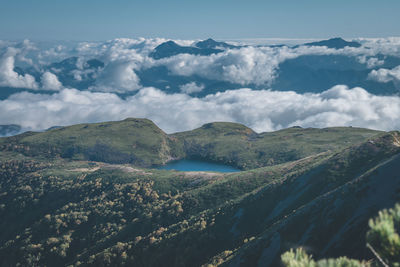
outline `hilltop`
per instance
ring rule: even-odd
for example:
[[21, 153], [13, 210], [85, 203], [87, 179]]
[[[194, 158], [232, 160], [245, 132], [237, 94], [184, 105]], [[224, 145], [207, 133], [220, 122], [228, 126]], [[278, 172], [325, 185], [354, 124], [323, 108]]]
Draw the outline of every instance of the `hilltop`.
[[123, 121], [73, 125], [73, 126], [60, 127], [39, 133], [29, 132], [19, 135], [0, 139], [0, 149], [20, 152], [27, 156], [58, 157], [77, 160], [87, 160], [111, 163], [128, 163], [143, 167], [148, 167], [163, 164], [173, 159], [196, 158], [228, 164], [243, 169], [249, 169], [277, 164], [299, 159], [310, 155], [327, 151], [334, 151], [363, 141], [381, 132], [373, 130], [351, 127], [323, 128], [325, 129], [295, 127], [277, 131], [258, 134], [251, 129], [238, 123], [218, 122], [206, 124], [197, 129], [168, 135], [159, 128], [150, 120], [129, 118]]

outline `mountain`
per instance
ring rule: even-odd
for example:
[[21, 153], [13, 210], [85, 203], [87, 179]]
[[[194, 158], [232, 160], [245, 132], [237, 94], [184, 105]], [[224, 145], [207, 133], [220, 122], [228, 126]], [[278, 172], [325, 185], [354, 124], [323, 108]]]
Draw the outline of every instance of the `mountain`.
[[0, 145], [3, 145], [3, 149], [8, 149], [14, 145], [19, 146], [19, 151], [27, 155], [51, 157], [58, 156], [64, 158], [69, 158], [79, 160], [86, 160], [99, 161], [111, 163], [132, 163], [147, 166], [161, 164], [170, 159], [169, 148], [168, 143], [173, 141], [151, 121], [144, 119], [128, 119], [118, 122], [110, 122], [90, 124], [81, 124], [65, 127], [58, 127], [44, 132], [24, 134], [11, 137], [7, 139], [0, 140]]
[[[98, 71], [104, 68], [105, 64], [101, 61], [97, 59], [92, 59], [83, 61], [78, 57], [68, 57], [58, 62], [54, 62], [50, 64], [43, 66], [41, 70], [39, 70], [33, 67], [23, 68], [17, 66], [13, 70], [20, 75], [28, 74], [33, 76], [37, 82], [41, 82], [42, 73], [47, 71], [57, 75], [58, 80], [62, 83], [64, 87], [74, 88], [84, 90], [82, 89], [86, 89], [94, 84], [98, 74]], [[36, 91], [40, 94], [47, 91], [41, 90]], [[14, 94], [17, 91], [13, 90]]]
[[[257, 133], [242, 124], [223, 122], [208, 123], [195, 130], [167, 135], [150, 121], [143, 119], [128, 119], [123, 121], [73, 125], [40, 133], [28, 132], [17, 136], [0, 138], [0, 228], [0, 266], [200, 266], [209, 264], [216, 266], [279, 266], [280, 254], [289, 249], [301, 246], [308, 248], [316, 258], [342, 256], [372, 260], [373, 256], [365, 247], [365, 235], [369, 218], [375, 216], [380, 209], [391, 207], [400, 200], [400, 132], [381, 132], [351, 127], [318, 129], [293, 127], [270, 133]], [[245, 161], [244, 171], [234, 173], [192, 172], [167, 171], [142, 167], [143, 162], [149, 164], [169, 160], [169, 156], [201, 158], [238, 165]], [[85, 155], [100, 144], [108, 156], [88, 161]], [[131, 164], [116, 163], [120, 155], [135, 155]], [[59, 152], [69, 147], [77, 148], [67, 157]]]
[[[369, 141], [358, 146], [352, 147], [332, 156], [327, 162], [294, 179], [287, 179], [282, 184], [275, 186], [267, 186], [256, 194], [237, 207], [242, 211], [243, 216], [236, 221], [238, 229], [252, 229], [260, 226], [255, 222], [262, 222], [264, 226], [257, 238], [239, 248], [233, 257], [228, 260], [228, 266], [240, 261], [243, 266], [253, 265], [274, 266], [279, 265], [280, 254], [294, 245], [308, 247], [318, 258], [336, 257], [344, 255], [354, 258], [362, 259], [370, 253], [365, 247], [365, 234], [368, 228], [368, 220], [377, 214], [379, 210], [393, 206], [395, 202], [399, 202], [400, 178], [399, 173], [400, 153], [399, 132], [394, 132]], [[262, 203], [263, 208], [253, 206]]]
[[243, 169], [248, 169], [277, 164], [302, 158], [313, 154], [331, 150], [332, 151], [363, 141], [368, 138], [379, 133], [379, 131], [357, 128], [344, 127], [319, 129], [313, 128], [291, 128], [270, 133], [256, 133], [246, 126], [235, 123], [218, 122], [206, 124], [199, 128], [189, 131], [167, 135], [152, 122], [145, 119], [127, 119], [122, 121], [88, 124], [81, 124], [53, 129], [43, 132], [18, 135], [5, 139], [0, 139], [0, 146], [7, 150], [17, 146], [19, 151], [28, 156], [37, 156], [69, 158], [79, 160], [89, 160], [110, 163], [129, 163], [144, 167], [162, 164], [171, 159], [182, 158], [197, 158], [224, 163]]
[[200, 43], [200, 46], [205, 46], [203, 47], [197, 47], [181, 46], [176, 43], [173, 41], [168, 41], [163, 43], [158, 46], [151, 52], [149, 56], [155, 59], [158, 59], [165, 58], [181, 54], [201, 55], [206, 56], [222, 52], [224, 50], [213, 48], [211, 48], [207, 47], [206, 43], [202, 45]]
[[[354, 57], [339, 55], [322, 55], [318, 56], [312, 55], [307, 55], [287, 60], [279, 65], [278, 75], [271, 85], [275, 90], [284, 91], [289, 91], [295, 88], [297, 93], [304, 93], [309, 92], [318, 93], [329, 89], [338, 84], [345, 84], [351, 88], [356, 87], [360, 87], [365, 88], [370, 93], [378, 95], [389, 95], [398, 94], [399, 90], [393, 82], [385, 83], [380, 83], [368, 78], [371, 69], [365, 64], [361, 63]], [[398, 63], [400, 59], [393, 57], [386, 59], [383, 68], [387, 64], [388, 68]]]
[[227, 49], [237, 48], [237, 46], [228, 44], [229, 43], [222, 42], [218, 42], [210, 38], [205, 40], [204, 40], [196, 43], [195, 46], [201, 49], [208, 49], [229, 48]]
[[[69, 72], [76, 69], [80, 63], [79, 62], [79, 58], [77, 57], [71, 57], [63, 60], [59, 62], [56, 62], [51, 64], [46, 68], [52, 69], [56, 69], [63, 72]], [[96, 59], [91, 59], [83, 63], [83, 69], [91, 69], [102, 68], [104, 67], [104, 63]]]
[[21, 130], [21, 126], [15, 124], [11, 124], [9, 125], [0, 125], [0, 136], [7, 136], [14, 135], [20, 132]]
[[347, 47], [360, 47], [361, 45], [360, 43], [353, 41], [347, 41], [339, 37], [335, 38], [331, 38], [331, 39], [314, 42], [306, 43], [302, 45], [307, 46], [325, 46], [329, 48], [340, 49]]
[[71, 57], [58, 62], [53, 63], [46, 67], [48, 71], [56, 73], [59, 80], [65, 87], [68, 87], [80, 89], [86, 89], [94, 84], [98, 74], [98, 71], [104, 68], [105, 64], [101, 61], [97, 59], [91, 59], [86, 61], [80, 62], [80, 59], [77, 57]]
[[273, 132], [262, 133], [258, 134], [246, 126], [234, 123], [210, 123], [191, 131], [179, 133], [172, 135], [183, 142], [183, 150], [187, 156], [199, 158], [225, 163], [243, 169], [254, 169], [254, 168], [278, 164], [303, 158], [313, 154], [316, 154], [327, 151], [333, 151], [363, 141], [379, 132], [358, 128], [354, 128], [344, 127], [319, 129], [313, 128], [301, 128], [295, 127]]

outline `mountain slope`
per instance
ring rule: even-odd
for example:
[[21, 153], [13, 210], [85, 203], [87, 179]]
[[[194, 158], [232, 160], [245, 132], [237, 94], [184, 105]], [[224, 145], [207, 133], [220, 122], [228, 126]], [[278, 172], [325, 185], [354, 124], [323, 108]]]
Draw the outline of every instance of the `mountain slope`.
[[[251, 242], [242, 246], [237, 252], [234, 257], [229, 259], [229, 266], [237, 266], [239, 262], [241, 266], [253, 265], [266, 266], [278, 266], [280, 259], [280, 254], [294, 245], [307, 247], [317, 257], [337, 257], [343, 255], [355, 258], [371, 257], [364, 244], [369, 218], [375, 215], [381, 209], [390, 207], [400, 200], [399, 194], [400, 190], [400, 154], [399, 133], [392, 133], [356, 147], [350, 148], [333, 156], [327, 163], [321, 166], [312, 173], [301, 176], [292, 181], [286, 181], [277, 189], [265, 190], [242, 206], [243, 212], [242, 220], [238, 224], [238, 230], [251, 229], [258, 226], [251, 224], [254, 219], [264, 224], [264, 232]], [[262, 203], [266, 210], [254, 204]]]
[[[399, 200], [400, 184], [400, 132], [387, 133], [355, 128], [304, 129], [296, 127], [269, 133], [256, 133], [244, 125], [222, 122], [207, 124], [192, 131], [166, 135], [149, 120], [128, 119], [123, 121], [64, 127], [41, 133], [28, 132], [22, 135], [0, 139], [0, 227], [8, 230], [0, 232], [0, 266], [7, 266], [130, 266], [199, 266], [203, 264], [234, 266], [278, 266], [280, 253], [300, 245], [310, 248], [316, 257], [326, 257], [344, 255], [356, 258], [368, 258], [364, 240], [367, 220], [382, 208], [390, 207]], [[171, 155], [182, 157], [194, 156], [227, 160], [236, 155], [247, 162], [258, 161], [263, 167], [231, 174], [169, 171], [153, 169], [144, 169], [132, 164], [115, 164], [82, 160], [100, 142], [107, 147], [106, 154], [139, 155], [147, 165], [159, 162]], [[265, 158], [275, 158], [274, 162], [262, 164], [262, 157], [254, 156], [256, 149], [265, 152]], [[64, 158], [57, 155], [73, 146], [72, 156]]]
[[146, 167], [163, 164], [172, 159], [189, 158], [196, 158], [223, 163], [243, 169], [247, 169], [278, 164], [299, 159], [326, 151], [332, 151], [365, 141], [368, 138], [382, 132], [371, 130], [351, 127], [318, 129], [314, 128], [304, 128], [295, 127], [279, 131], [259, 134], [242, 124], [219, 122], [206, 124], [199, 128], [189, 131], [167, 135], [152, 122], [144, 119], [126, 119], [125, 121], [75, 125], [59, 128], [40, 133], [31, 132], [7, 138], [0, 139], [0, 149], [18, 151], [26, 155], [52, 157], [56, 156], [80, 160], [90, 160], [111, 163], [131, 163], [138, 166]]
[[128, 119], [118, 122], [111, 122], [88, 124], [82, 124], [59, 128], [40, 133], [36, 133], [24, 134], [4, 139], [0, 143], [5, 150], [16, 150], [22, 152], [27, 155], [40, 155], [48, 157], [60, 156], [64, 158], [83, 159], [113, 163], [132, 163], [142, 166], [149, 166], [155, 164], [161, 164], [167, 161], [171, 158], [169, 143], [172, 142], [170, 138], [150, 120], [142, 119]]
[[[203, 211], [197, 211], [196, 215], [164, 228], [161, 233], [156, 231], [137, 243], [128, 240], [97, 253], [90, 260], [80, 259], [87, 264], [95, 266], [109, 258], [111, 264], [121, 264], [120, 256], [124, 253], [129, 256], [124, 264], [134, 263], [140, 266], [197, 266], [208, 263], [216, 265], [223, 264], [230, 266], [278, 266], [280, 253], [293, 246], [302, 245], [313, 248], [316, 255], [320, 257], [343, 255], [354, 257], [369, 255], [365, 249], [363, 237], [367, 226], [367, 220], [383, 207], [389, 207], [399, 200], [398, 193], [400, 189], [399, 164], [399, 154], [398, 133], [391, 133], [319, 160], [315, 158], [307, 163], [305, 168], [299, 168], [302, 161], [285, 164], [280, 167], [287, 171], [280, 177], [273, 169], [265, 170], [261, 169], [242, 174], [243, 178], [252, 173], [253, 179], [260, 173], [266, 181], [254, 189], [235, 196], [231, 194], [247, 183], [226, 183], [230, 180], [234, 181], [234, 175], [227, 176], [221, 181], [226, 181], [223, 187], [217, 181], [206, 186], [208, 192], [202, 197], [225, 196], [231, 201], [207, 202], [194, 202], [187, 207], [187, 202], [201, 199], [201, 195], [196, 194], [202, 187], [183, 193], [179, 203], [185, 203], [182, 210], [193, 210], [196, 205], [203, 205]], [[275, 178], [268, 181], [266, 177]]]
[[360, 47], [361, 45], [360, 43], [353, 41], [351, 41], [349, 42], [339, 37], [335, 38], [333, 38], [326, 40], [319, 41], [315, 42], [307, 43], [303, 44], [306, 46], [326, 46], [329, 48], [341, 49], [345, 47]]
[[195, 45], [197, 47], [203, 49], [210, 49], [227, 48], [237, 48], [237, 46], [231, 45], [227, 43], [223, 42], [218, 42], [210, 38], [207, 39], [202, 41], [197, 42]]
[[242, 169], [249, 169], [282, 163], [299, 159], [315, 154], [330, 150], [334, 150], [341, 149], [350, 145], [365, 141], [366, 139], [379, 133], [379, 132], [359, 128], [347, 127], [327, 128], [323, 129], [294, 127], [278, 131], [258, 134], [249, 128], [239, 124], [229, 123], [210, 123], [191, 131], [173, 134], [179, 140], [183, 140], [183, 148], [187, 156], [201, 158], [221, 162], [238, 167]]
[[203, 47], [200, 42], [200, 47], [181, 46], [176, 43], [173, 41], [168, 41], [163, 43], [158, 46], [151, 52], [149, 56], [155, 59], [160, 59], [169, 57], [174, 56], [180, 54], [184, 54], [201, 55], [205, 56], [222, 52], [223, 50], [220, 49], [210, 48], [206, 46], [204, 47]]
[[11, 124], [9, 125], [0, 125], [0, 136], [3, 136], [14, 135], [21, 131], [21, 127], [19, 125]]

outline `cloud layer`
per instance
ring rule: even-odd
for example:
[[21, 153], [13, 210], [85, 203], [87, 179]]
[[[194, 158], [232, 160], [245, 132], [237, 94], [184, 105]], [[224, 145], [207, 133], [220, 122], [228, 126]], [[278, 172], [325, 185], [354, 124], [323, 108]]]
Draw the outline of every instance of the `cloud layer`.
[[293, 92], [283, 92], [266, 90], [262, 91], [256, 91], [247, 88], [209, 95], [203, 98], [196, 98], [183, 94], [166, 94], [154, 88], [143, 88], [135, 95], [124, 100], [111, 93], [98, 93], [87, 91], [80, 91], [73, 89], [64, 89], [52, 95], [33, 94], [25, 92], [14, 95], [7, 99], [0, 102], [0, 124], [8, 124], [15, 123], [21, 125], [25, 129], [41, 130], [56, 125], [68, 125], [78, 123], [125, 119], [129, 117], [136, 117], [149, 118], [168, 133], [192, 129], [200, 126], [205, 123], [215, 121], [228, 121], [242, 123], [259, 132], [275, 130], [296, 125], [308, 127], [354, 126], [385, 130], [400, 129], [400, 97], [394, 96], [373, 96], [361, 88], [354, 88], [350, 89], [345, 86], [339, 85], [319, 94], [300, 94]]
[[[368, 39], [357, 39], [363, 45], [357, 48], [349, 47], [338, 49], [316, 46], [311, 47], [307, 46], [292, 47], [284, 46], [271, 47], [265, 46], [244, 46], [240, 48], [228, 49], [221, 53], [206, 56], [183, 54], [157, 60], [148, 56], [154, 48], [167, 40], [162, 38], [150, 39], [139, 38], [135, 39], [120, 38], [104, 42], [95, 42], [69, 43], [46, 45], [35, 45], [28, 41], [20, 43], [3, 42], [0, 46], [0, 86], [23, 87], [30, 89], [40, 89], [41, 85], [39, 80], [28, 74], [21, 75], [14, 71], [15, 65], [27, 65], [38, 71], [41, 77], [47, 70], [43, 67], [49, 64], [60, 61], [69, 57], [78, 57], [76, 68], [70, 72], [76, 83], [83, 80], [90, 74], [96, 81], [85, 89], [93, 91], [127, 93], [134, 92], [143, 87], [137, 73], [142, 70], [161, 66], [166, 67], [171, 74], [188, 77], [193, 75], [204, 79], [234, 83], [244, 87], [254, 85], [267, 87], [274, 81], [278, 74], [280, 64], [284, 61], [306, 55], [343, 55], [357, 58], [360, 63], [371, 69], [381, 66], [386, 62], [384, 56], [400, 56], [400, 38]], [[105, 68], [90, 70], [84, 68], [85, 62], [95, 58], [105, 63]], [[174, 40], [179, 44], [189, 46], [194, 44], [195, 40]], [[67, 73], [57, 73], [57, 68], [50, 71], [58, 77]], [[372, 72], [371, 77], [377, 76]], [[377, 78], [378, 81], [387, 80]], [[376, 74], [380, 77], [385, 74]]]
[[[352, 57], [369, 72], [368, 78], [383, 83], [393, 82], [399, 88], [400, 68], [392, 58], [390, 68], [385, 65], [388, 56], [400, 56], [400, 38], [372, 39], [358, 39], [362, 46], [357, 48], [334, 49], [325, 47], [249, 46], [225, 50], [220, 53], [207, 56], [183, 54], [156, 60], [148, 55], [166, 39], [134, 39], [117, 39], [104, 42], [92, 42], [53, 44], [45, 46], [26, 41], [19, 43], [0, 41], [0, 87], [26, 88], [30, 90], [55, 91], [50, 94], [17, 93], [0, 102], [0, 124], [19, 124], [25, 129], [42, 130], [51, 126], [124, 119], [128, 117], [142, 117], [151, 119], [167, 132], [172, 132], [192, 129], [213, 121], [229, 121], [242, 123], [259, 132], [275, 130], [296, 125], [305, 127], [354, 126], [386, 130], [400, 129], [400, 98], [396, 96], [376, 96], [359, 87], [350, 89], [344, 85], [339, 85], [321, 93], [303, 94], [292, 91], [273, 91], [270, 86], [279, 74], [279, 65], [287, 60], [307, 55], [342, 55]], [[157, 88], [143, 86], [139, 73], [152, 68], [165, 70], [179, 81], [175, 94], [168, 94]], [[235, 84], [239, 87], [251, 87], [206, 95], [208, 83], [219, 84], [224, 82]], [[190, 46], [196, 41], [178, 39], [178, 44]], [[18, 67], [31, 71], [32, 75], [22, 71]], [[189, 96], [202, 94], [207, 96], [200, 98]], [[94, 67], [87, 62], [95, 58]], [[147, 79], [163, 79], [155, 75]], [[69, 79], [73, 79], [72, 84], [65, 83]], [[84, 84], [83, 88], [75, 86], [80, 83]], [[117, 93], [127, 97], [120, 98]], [[165, 82], [165, 89], [170, 85]]]

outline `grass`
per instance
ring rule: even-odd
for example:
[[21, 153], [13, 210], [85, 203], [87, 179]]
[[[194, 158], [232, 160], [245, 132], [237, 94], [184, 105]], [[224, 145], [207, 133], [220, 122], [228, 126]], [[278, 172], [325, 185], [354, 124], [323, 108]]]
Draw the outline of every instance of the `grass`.
[[327, 151], [338, 151], [346, 147], [363, 142], [372, 137], [382, 132], [366, 129], [350, 127], [340, 127], [319, 129], [315, 128], [300, 128], [294, 127], [278, 131], [258, 134], [243, 125], [232, 123], [211, 123], [194, 130], [175, 134], [175, 136], [184, 143], [184, 149], [188, 157], [198, 157], [223, 163], [247, 170], [260, 167], [273, 165], [300, 159], [315, 154]]
[[279, 164], [300, 159], [315, 154], [327, 151], [336, 151], [364, 141], [373, 136], [383, 132], [366, 129], [350, 127], [341, 127], [320, 129], [295, 127], [278, 131], [258, 134], [242, 124], [224, 122], [210, 123], [194, 130], [168, 135], [147, 119], [127, 119], [119, 122], [109, 122], [89, 124], [80, 124], [56, 129], [40, 133], [27, 133], [17, 136], [5, 138], [0, 138], [0, 149], [22, 152], [26, 155], [47, 157], [48, 158], [57, 157], [68, 158], [76, 160], [88, 160], [112, 163], [129, 163], [139, 166], [146, 167], [163, 164], [172, 159], [189, 158], [195, 158], [222, 163], [246, 170]]

